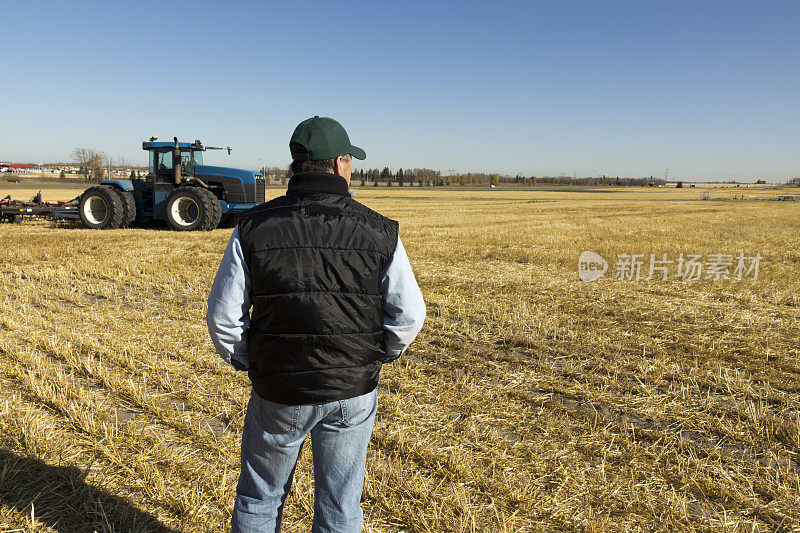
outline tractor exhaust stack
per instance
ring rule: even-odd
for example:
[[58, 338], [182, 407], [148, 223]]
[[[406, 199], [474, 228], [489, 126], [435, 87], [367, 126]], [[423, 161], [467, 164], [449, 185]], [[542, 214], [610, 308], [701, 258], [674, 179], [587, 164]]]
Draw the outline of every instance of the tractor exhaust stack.
[[174, 183], [176, 186], [180, 185], [182, 181], [181, 170], [181, 154], [179, 144], [177, 137], [174, 137], [173, 160], [174, 179]]

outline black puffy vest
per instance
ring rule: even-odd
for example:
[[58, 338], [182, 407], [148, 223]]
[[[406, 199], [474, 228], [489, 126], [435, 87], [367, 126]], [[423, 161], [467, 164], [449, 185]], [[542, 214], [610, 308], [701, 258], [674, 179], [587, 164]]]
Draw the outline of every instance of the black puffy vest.
[[250, 272], [253, 306], [248, 335], [249, 375], [256, 393], [267, 400], [290, 405], [328, 402], [352, 397], [370, 392], [376, 387], [382, 361], [386, 359], [380, 274], [391, 260], [397, 243], [398, 223], [351, 199], [345, 178], [327, 173], [298, 173], [290, 179], [287, 194], [260, 205], [240, 216], [239, 232], [246, 264]]

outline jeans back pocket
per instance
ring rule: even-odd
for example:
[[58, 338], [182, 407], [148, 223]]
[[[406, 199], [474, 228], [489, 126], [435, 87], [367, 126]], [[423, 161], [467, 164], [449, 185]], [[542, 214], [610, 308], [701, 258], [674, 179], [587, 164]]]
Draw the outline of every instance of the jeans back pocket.
[[271, 432], [276, 434], [285, 433], [291, 433], [297, 431], [300, 407], [299, 405], [285, 405], [269, 401], [259, 397], [259, 417], [263, 426]]
[[339, 401], [342, 415], [342, 423], [346, 426], [351, 427], [362, 423], [369, 419], [376, 407], [377, 397], [377, 389], [374, 389], [372, 392]]

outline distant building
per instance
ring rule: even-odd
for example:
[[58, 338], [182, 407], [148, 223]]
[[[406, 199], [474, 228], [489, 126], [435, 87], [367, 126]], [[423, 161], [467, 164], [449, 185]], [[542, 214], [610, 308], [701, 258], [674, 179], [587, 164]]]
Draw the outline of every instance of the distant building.
[[0, 171], [5, 172], [34, 172], [38, 170], [36, 166], [26, 164], [8, 163], [0, 163]]

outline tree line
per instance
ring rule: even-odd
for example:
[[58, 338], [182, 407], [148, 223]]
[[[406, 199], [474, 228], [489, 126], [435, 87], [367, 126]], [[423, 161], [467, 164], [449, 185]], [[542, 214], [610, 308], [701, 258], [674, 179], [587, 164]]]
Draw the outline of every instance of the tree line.
[[[97, 182], [101, 180], [109, 173], [114, 171], [125, 170], [134, 167], [130, 172], [131, 179], [141, 176], [139, 170], [133, 170], [145, 168], [137, 165], [132, 165], [123, 157], [114, 158], [102, 151], [90, 148], [75, 148], [69, 155], [78, 167], [78, 174], [85, 176], [87, 182]], [[62, 170], [61, 175], [63, 180], [64, 174]]]
[[502, 184], [506, 185], [531, 186], [539, 184], [556, 185], [576, 185], [589, 186], [598, 185], [621, 186], [659, 186], [667, 184], [664, 179], [651, 177], [634, 178], [606, 177], [585, 177], [581, 178], [564, 176], [554, 177], [547, 176], [543, 177], [518, 175], [514, 176], [476, 172], [443, 174], [439, 171], [426, 168], [400, 169], [392, 172], [387, 166], [380, 170], [376, 168], [354, 170], [351, 179], [351, 183], [358, 183], [362, 186], [378, 186], [380, 182], [385, 186], [415, 186], [451, 186], [455, 185], [466, 186], [497, 186]]
[[[596, 177], [545, 176], [543, 177], [518, 175], [514, 176], [477, 172], [443, 174], [439, 171], [427, 168], [400, 168], [392, 171], [388, 166], [382, 168], [354, 169], [351, 178], [351, 183], [363, 186], [477, 186], [502, 185], [532, 186], [537, 184], [552, 185], [566, 185], [589, 186], [599, 185], [618, 186], [659, 186], [667, 184], [663, 178], [646, 177], [636, 178], [626, 178], [602, 176]], [[259, 169], [263, 175], [272, 181], [280, 181], [284, 183], [290, 177], [286, 168], [270, 166]]]
[[427, 168], [410, 168], [406, 169], [400, 168], [396, 171], [392, 171], [387, 166], [382, 169], [375, 168], [354, 170], [350, 182], [359, 183], [363, 186], [378, 186], [380, 182], [385, 186], [418, 186], [487, 185], [492, 184], [497, 186], [500, 182], [500, 176], [496, 174], [476, 173], [454, 174], [443, 174], [439, 171]]

